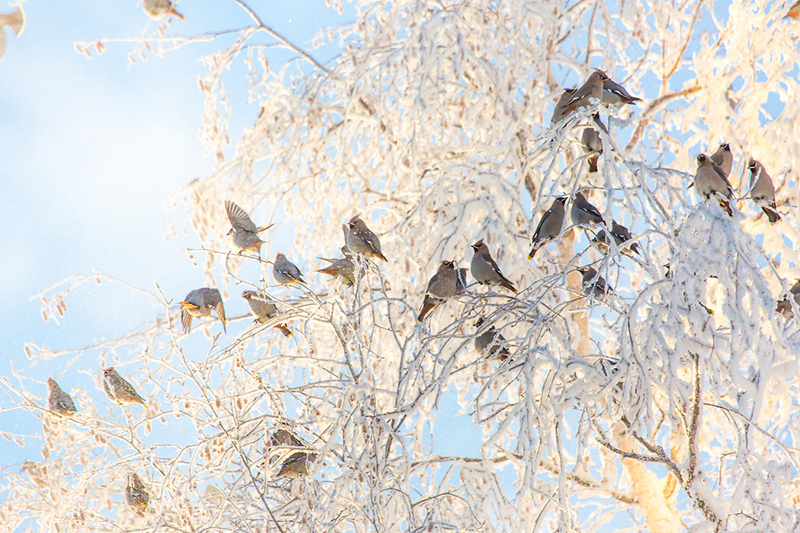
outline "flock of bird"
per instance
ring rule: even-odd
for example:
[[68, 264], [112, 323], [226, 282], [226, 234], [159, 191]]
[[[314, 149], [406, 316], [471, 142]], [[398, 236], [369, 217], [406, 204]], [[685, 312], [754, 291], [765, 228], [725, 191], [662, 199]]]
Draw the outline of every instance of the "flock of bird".
[[[623, 254], [641, 254], [641, 250], [628, 228], [614, 221], [607, 227], [602, 214], [579, 190], [571, 196], [557, 196], [548, 210], [543, 213], [532, 237], [528, 259], [533, 259], [537, 251], [564, 233], [567, 203], [571, 200], [569, 212], [573, 226], [596, 229], [592, 242], [605, 255], [613, 248]], [[331, 265], [316, 271], [337, 278], [346, 285], [354, 285], [361, 274], [361, 261], [355, 256], [389, 262], [382, 252], [378, 237], [357, 214], [343, 225], [344, 237], [343, 258], [326, 260]], [[565, 89], [555, 108], [552, 122], [557, 124], [578, 110], [599, 102], [606, 105], [632, 104], [639, 100], [600, 70], [595, 70], [579, 89]], [[733, 189], [728, 178], [734, 161], [729, 144], [722, 144], [713, 155], [697, 155], [697, 170], [692, 185], [702, 199], [716, 198], [725, 212], [732, 216]], [[455, 261], [444, 260], [427, 284], [421, 308], [416, 318], [421, 323], [437, 307], [467, 290], [467, 269], [457, 267]], [[190, 333], [193, 319], [209, 317], [215, 312], [226, 331], [226, 314], [219, 289], [204, 287], [190, 291], [181, 303], [181, 328], [184, 333]], [[307, 464], [316, 459], [317, 454], [293, 432], [283, 428], [275, 431], [270, 438], [270, 445], [287, 451], [278, 475], [287, 475], [292, 478], [308, 474]], [[232, 229], [228, 233], [240, 254], [246, 252], [260, 253], [263, 243], [260, 234], [272, 226], [256, 226], [247, 212], [232, 201], [225, 201], [225, 210]], [[515, 286], [502, 272], [486, 243], [480, 240], [472, 244], [471, 276], [480, 284], [495, 285], [517, 294]], [[773, 223], [780, 220], [775, 201], [775, 188], [769, 175], [759, 161], [751, 159], [748, 166], [750, 173], [750, 196]], [[502, 360], [510, 356], [504, 337], [482, 317], [476, 322], [475, 349], [486, 358]], [[146, 407], [145, 400], [128, 381], [112, 367], [103, 369], [103, 388], [111, 400], [122, 405], [136, 403]], [[263, 291], [245, 290], [242, 295], [257, 322], [264, 323], [280, 316], [279, 304]], [[281, 252], [276, 252], [271, 274], [277, 284], [289, 287], [305, 283], [302, 271]], [[582, 275], [582, 289], [586, 297], [603, 300], [612, 289], [594, 267], [588, 265], [576, 268]], [[77, 410], [72, 399], [51, 376], [48, 380], [50, 411], [61, 416], [72, 416]], [[596, 172], [603, 145], [600, 134], [592, 125], [585, 128], [581, 136], [581, 145], [588, 158], [589, 172]], [[148, 507], [149, 495], [137, 473], [129, 475], [125, 500], [138, 511]], [[792, 304], [786, 298], [778, 304], [778, 310], [788, 317], [792, 316]], [[800, 305], [800, 280], [790, 291], [796, 303]], [[274, 326], [287, 337], [293, 334], [284, 322]], [[608, 133], [596, 112], [592, 117], [595, 127]], [[144, 6], [165, 5], [163, 1], [147, 0]]]

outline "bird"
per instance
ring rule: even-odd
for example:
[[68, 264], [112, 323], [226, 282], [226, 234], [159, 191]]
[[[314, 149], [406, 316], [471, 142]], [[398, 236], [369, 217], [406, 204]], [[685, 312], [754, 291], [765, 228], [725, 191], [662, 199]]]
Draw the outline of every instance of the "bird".
[[733, 194], [731, 185], [722, 169], [717, 165], [705, 154], [701, 154], [696, 157], [698, 166], [694, 180], [695, 189], [698, 195], [708, 200], [714, 194], [718, 199], [720, 205], [725, 209], [729, 216], [733, 215], [730, 205], [730, 200]]
[[642, 99], [631, 95], [628, 92], [623, 86], [608, 77], [603, 83], [602, 103], [617, 106], [628, 104], [634, 104], [638, 101], [642, 101]]
[[516, 294], [518, 292], [512, 283], [503, 275], [495, 261], [492, 257], [487, 245], [481, 239], [470, 246], [474, 251], [471, 263], [471, 272], [473, 277], [481, 284], [496, 284], [511, 291]]
[[453, 297], [456, 292], [458, 275], [453, 261], [442, 261], [439, 266], [437, 271], [429, 280], [426, 290], [422, 308], [417, 318], [417, 322], [421, 323], [427, 314], [435, 307], [443, 303], [448, 299]]
[[597, 165], [599, 158], [603, 151], [603, 145], [599, 134], [593, 127], [585, 127], [581, 137], [581, 146], [585, 154], [590, 154], [588, 158], [589, 173], [595, 173], [599, 170]]
[[591, 226], [603, 223], [603, 217], [597, 208], [589, 202], [581, 192], [577, 192], [571, 206], [571, 217], [574, 224], [578, 226]]
[[300, 448], [303, 450], [292, 453], [282, 463], [276, 477], [287, 475], [292, 479], [301, 476], [308, 476], [308, 462], [314, 462], [319, 455], [315, 452], [308, 451], [308, 446], [291, 431], [285, 428], [281, 428], [272, 433], [269, 439], [269, 447], [272, 448], [276, 447], [290, 449]]
[[18, 6], [8, 13], [0, 13], [0, 61], [4, 57], [6, 49], [6, 36], [3, 28], [8, 27], [18, 38], [24, 30], [25, 22], [25, 16], [21, 6]]
[[234, 243], [239, 249], [239, 254], [250, 249], [259, 254], [260, 254], [260, 248], [264, 241], [260, 239], [259, 234], [273, 226], [273, 223], [266, 226], [257, 227], [249, 216], [241, 207], [229, 200], [225, 202], [226, 212], [232, 228], [228, 233], [232, 238]]
[[356, 254], [360, 253], [367, 258], [374, 257], [382, 260], [388, 263], [388, 261], [381, 251], [381, 245], [377, 236], [369, 229], [364, 221], [360, 219], [359, 215], [356, 215], [349, 220], [348, 225], [349, 231], [346, 232], [346, 243], [347, 247], [351, 252]]
[[558, 121], [564, 116], [564, 112], [567, 106], [567, 104], [570, 100], [576, 89], [572, 88], [564, 89], [564, 90], [558, 101], [555, 106], [553, 114], [551, 118], [551, 123], [554, 123]]
[[713, 162], [720, 167], [725, 174], [726, 177], [729, 176], [733, 165], [733, 156], [730, 147], [728, 143], [722, 143], [715, 152], [710, 157]]
[[593, 267], [578, 267], [577, 269], [582, 275], [582, 289], [585, 295], [590, 296], [590, 295], [598, 299], [604, 299], [607, 294], [613, 290], [602, 276], [601, 277]]
[[[275, 317], [279, 314], [278, 308], [276, 302], [271, 299], [266, 293], [260, 294], [252, 290], [246, 290], [242, 292], [242, 296], [247, 302], [250, 308], [252, 314], [257, 322], [262, 323], [266, 322]], [[290, 337], [294, 333], [284, 324], [278, 324], [273, 327], [283, 333], [285, 337]]]
[[167, 15], [172, 15], [184, 21], [184, 16], [174, 9], [172, 0], [142, 0], [142, 6], [145, 13], [153, 20], [161, 20]]
[[73, 415], [77, 410], [73, 401], [70, 395], [64, 391], [52, 377], [49, 377], [47, 382], [49, 391], [48, 406], [49, 410], [59, 415], [69, 417]]
[[352, 286], [356, 283], [355, 269], [356, 265], [352, 258], [352, 254], [346, 246], [341, 247], [344, 257], [337, 260], [320, 258], [331, 263], [328, 267], [314, 271], [316, 272], [326, 274], [340, 279], [345, 285]]
[[[485, 359], [494, 359], [502, 361], [509, 357], [510, 353], [506, 347], [506, 340], [495, 328], [492, 324], [487, 330], [475, 337], [474, 346], [477, 353], [481, 355], [485, 355]], [[479, 317], [475, 324], [476, 329], [480, 329], [485, 322], [485, 317]]]
[[182, 307], [181, 312], [181, 317], [182, 331], [188, 334], [191, 330], [191, 326], [193, 317], [210, 317], [212, 309], [216, 311], [219, 318], [223, 325], [223, 329], [226, 333], [226, 317], [223, 302], [219, 290], [215, 288], [199, 288], [189, 292], [184, 300], [180, 302]]
[[102, 370], [104, 374], [103, 383], [105, 391], [111, 400], [121, 405], [125, 404], [136, 403], [146, 407], [145, 401], [130, 383], [126, 380], [116, 371], [114, 367], [109, 367]]
[[306, 284], [298, 267], [287, 259], [283, 253], [277, 251], [273, 266], [273, 277], [278, 284], [286, 286], [294, 286], [298, 284]]
[[562, 111], [558, 116], [554, 115], [556, 122], [578, 109], [590, 105], [590, 98], [594, 98], [601, 102], [603, 98], [603, 84], [609, 78], [602, 70], [595, 70], [588, 78], [582, 86], [571, 94]]
[[[777, 302], [776, 311], [782, 314], [787, 320], [793, 318], [793, 309], [788, 295], [784, 295], [783, 299]], [[790, 289], [789, 292], [793, 299], [796, 305], [800, 306], [800, 279], [798, 279]]]
[[148, 507], [150, 496], [145, 486], [137, 474], [134, 472], [129, 476], [126, 491], [126, 501], [129, 506], [140, 512]]
[[787, 13], [783, 18], [791, 18], [796, 20], [800, 19], [800, 0], [796, 1], [789, 9]]
[[778, 213], [775, 198], [775, 188], [771, 178], [759, 161], [752, 158], [749, 161], [748, 168], [751, 172], [750, 187], [750, 195], [753, 200], [763, 211], [767, 216], [771, 225], [782, 219]]
[[[623, 248], [623, 244], [632, 239], [632, 235], [626, 227], [619, 224], [615, 221], [612, 221], [611, 233], [614, 239], [615, 244], [619, 248], [621, 253], [629, 256], [631, 251], [641, 256], [640, 248], [636, 242], [632, 242], [630, 245]], [[608, 254], [609, 249], [609, 245], [605, 229], [600, 229], [592, 241], [604, 254]]]
[[537, 227], [533, 235], [531, 243], [531, 250], [528, 256], [529, 260], [533, 258], [538, 249], [555, 239], [560, 234], [563, 224], [565, 213], [565, 204], [567, 200], [567, 196], [561, 196], [555, 198], [550, 208], [543, 214]]

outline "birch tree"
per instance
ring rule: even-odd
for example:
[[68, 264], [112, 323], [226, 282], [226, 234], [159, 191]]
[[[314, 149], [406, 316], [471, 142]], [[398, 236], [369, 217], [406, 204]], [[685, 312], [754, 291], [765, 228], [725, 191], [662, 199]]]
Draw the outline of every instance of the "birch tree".
[[[267, 292], [283, 306], [280, 317], [255, 325], [249, 316], [230, 317], [227, 335], [215, 320], [204, 320], [185, 336], [177, 318], [181, 296], [141, 287], [163, 311], [142, 327], [117, 340], [61, 353], [28, 343], [30, 359], [56, 358], [67, 367], [92, 359], [99, 389], [75, 391], [80, 412], [65, 420], [46, 411], [46, 393], [9, 376], [2, 384], [23, 409], [42, 419], [42, 433], [24, 437], [24, 445], [42, 444], [45, 460], [7, 478], [0, 517], [11, 529], [237, 531], [654, 531], [800, 531], [798, 472], [798, 322], [775, 311], [798, 275], [797, 172], [800, 161], [798, 98], [799, 24], [786, 18], [781, 2], [681, 2], [431, 1], [359, 2], [356, 20], [320, 30], [313, 43], [293, 43], [270, 25], [268, 9], [234, 0], [251, 22], [204, 61], [209, 72], [197, 81], [206, 99], [200, 138], [217, 162], [213, 172], [175, 193], [176, 227], [194, 232], [203, 246], [187, 251], [186, 269], [199, 268], [229, 307], [245, 289]], [[642, 253], [627, 258], [614, 246], [604, 255], [589, 241], [595, 234], [567, 224], [559, 238], [526, 260], [534, 228], [555, 197], [580, 190], [601, 210], [609, 227], [612, 219], [630, 228]], [[444, 259], [468, 268], [475, 240], [483, 239], [519, 294], [471, 282], [463, 294], [437, 307], [421, 324], [415, 320], [429, 279]], [[312, 272], [343, 245], [341, 225], [357, 213], [379, 235], [388, 264], [360, 258], [354, 287]], [[645, 101], [620, 109], [594, 106], [551, 125], [552, 108], [565, 87], [578, 86], [598, 67]], [[711, 153], [726, 141], [736, 157], [730, 178], [737, 190], [732, 217], [690, 189], [699, 152]], [[236, 253], [231, 249], [224, 200], [233, 200], [258, 220], [278, 222], [269, 232], [294, 231], [290, 252], [265, 243], [261, 255]], [[127, 51], [132, 61], [217, 35], [181, 36], [178, 24], [163, 24], [133, 40], [113, 38], [75, 45], [89, 54], [96, 47]], [[436, 454], [432, 440], [462, 438], [441, 433], [443, 404], [454, 399], [481, 435], [480, 454]], [[249, 100], [261, 109], [228, 156], [230, 116], [242, 105], [226, 96], [235, 64], [246, 65]], [[782, 221], [772, 226], [749, 198], [748, 158], [761, 160], [775, 182]], [[99, 370], [110, 365], [131, 376], [149, 405], [109, 409]], [[58, 284], [40, 293], [45, 318], [57, 318], [86, 281], [118, 281], [97, 273]], [[596, 110], [607, 124], [599, 172], [590, 175], [578, 139]], [[283, 428], [314, 454], [306, 476], [277, 475], [293, 449], [269, 437]], [[479, 317], [502, 333], [509, 356], [505, 361], [487, 360], [473, 348]], [[275, 252], [284, 251], [309, 277], [308, 288], [276, 287], [270, 273]], [[604, 301], [584, 297], [576, 267], [592, 264], [615, 290]], [[125, 502], [125, 486], [135, 471], [151, 496], [146, 510], [133, 511]], [[336, 43], [342, 52], [326, 63], [314, 55], [320, 45]], [[248, 261], [263, 264], [262, 280], [239, 275]], [[180, 429], [168, 443], [155, 438], [158, 425]], [[293, 53], [284, 64], [270, 59], [275, 46]], [[285, 322], [295, 334], [287, 339], [271, 326]]]

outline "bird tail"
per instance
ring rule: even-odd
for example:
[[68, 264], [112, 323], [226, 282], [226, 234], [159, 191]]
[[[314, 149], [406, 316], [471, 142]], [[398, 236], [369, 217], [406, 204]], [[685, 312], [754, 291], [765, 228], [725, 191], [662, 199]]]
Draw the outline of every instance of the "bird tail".
[[776, 210], [776, 204], [774, 203], [769, 206], [762, 206], [762, 210], [767, 216], [771, 225], [782, 219]]
[[534, 244], [531, 249], [531, 250], [528, 255], [528, 260], [532, 260], [540, 247], [540, 245], [536, 244]]
[[503, 277], [499, 283], [499, 285], [511, 291], [515, 294], [517, 294], [517, 290], [511, 282], [507, 279]]
[[727, 214], [731, 217], [733, 217], [733, 213], [730, 205], [730, 201], [727, 199], [720, 198], [719, 202], [722, 207], [726, 210]]
[[290, 337], [294, 334], [293, 333], [285, 324], [279, 324], [273, 327], [277, 329], [282, 332], [285, 337]]
[[373, 252], [374, 256], [388, 263], [388, 259], [380, 252], [376, 250], [374, 251]]
[[424, 302], [421, 310], [417, 318], [417, 322], [421, 323], [424, 319], [425, 317], [435, 306], [434, 304], [426, 301], [427, 302]]
[[593, 155], [588, 158], [589, 172], [590, 173], [594, 173], [598, 172], [598, 168], [597, 163], [598, 163], [599, 155]]
[[321, 269], [314, 271], [316, 272], [326, 274], [336, 278], [338, 271], [338, 269], [336, 268], [332, 268], [327, 268]]
[[175, 9], [175, 8], [171, 6], [168, 12], [168, 14], [172, 15], [178, 18], [183, 21], [186, 18], [176, 10]]

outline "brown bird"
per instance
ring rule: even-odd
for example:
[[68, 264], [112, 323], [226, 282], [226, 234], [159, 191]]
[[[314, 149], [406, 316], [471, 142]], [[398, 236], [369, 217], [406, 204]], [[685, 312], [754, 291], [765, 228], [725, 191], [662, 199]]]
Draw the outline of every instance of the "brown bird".
[[346, 285], [352, 286], [356, 283], [355, 264], [352, 258], [352, 254], [346, 246], [342, 246], [341, 250], [344, 256], [337, 260], [320, 258], [331, 263], [328, 267], [322, 269], [316, 270], [316, 272], [326, 274], [339, 279]]
[[601, 102], [603, 98], [603, 84], [609, 78], [602, 70], [595, 70], [589, 77], [583, 85], [572, 94], [561, 114], [556, 119], [557, 121], [570, 114], [580, 108], [590, 105], [590, 98], [594, 98]]
[[[309, 450], [309, 447], [291, 431], [284, 428], [276, 430], [270, 437], [269, 442], [269, 448], [276, 448], [292, 450], [299, 447], [301, 450], [290, 454], [282, 463], [276, 478], [287, 474], [292, 479], [301, 476], [303, 477], [308, 475], [308, 463], [316, 461], [318, 453]], [[284, 453], [281, 455], [285, 456], [288, 454]]]
[[543, 214], [539, 223], [533, 235], [531, 244], [532, 248], [528, 256], [529, 260], [533, 258], [538, 249], [555, 239], [560, 233], [563, 226], [565, 211], [566, 196], [562, 196], [554, 199], [553, 203], [549, 209]]
[[426, 290], [422, 308], [416, 320], [421, 323], [425, 317], [432, 309], [441, 304], [455, 295], [457, 288], [457, 281], [458, 275], [453, 261], [442, 261], [437, 271], [429, 280]]
[[791, 18], [796, 20], [800, 19], [800, 0], [796, 1], [789, 9], [784, 18]]
[[[784, 295], [783, 299], [778, 302], [777, 305], [776, 311], [782, 314], [787, 320], [793, 318], [793, 309], [788, 295]], [[800, 306], [800, 280], [797, 280], [794, 285], [790, 288], [789, 292], [796, 305]]]
[[750, 196], [754, 201], [763, 211], [767, 216], [771, 225], [782, 219], [778, 213], [775, 198], [775, 188], [771, 178], [759, 161], [751, 158], [748, 167], [751, 173], [750, 184]]
[[499, 285], [511, 291], [516, 294], [517, 290], [509, 280], [503, 275], [495, 261], [492, 257], [487, 245], [481, 240], [471, 245], [474, 253], [471, 263], [471, 271], [472, 275], [479, 283], [487, 285], [494, 284]]
[[[619, 248], [621, 253], [629, 256], [631, 251], [641, 256], [640, 248], [636, 242], [633, 242], [628, 246], [623, 247], [623, 244], [629, 241], [633, 238], [629, 230], [624, 226], [612, 221], [612, 226], [611, 233], [614, 239], [615, 244]], [[608, 254], [610, 248], [605, 230], [601, 229], [592, 241], [604, 254]]]
[[732, 188], [723, 170], [717, 165], [705, 154], [701, 154], [697, 156], [697, 162], [698, 166], [694, 180], [695, 189], [698, 195], [706, 199], [710, 199], [712, 195], [716, 197], [722, 207], [725, 209], [729, 216], [733, 216], [730, 201], [733, 195]]
[[605, 279], [592, 267], [578, 267], [577, 269], [582, 275], [582, 289], [585, 295], [600, 299], [604, 299], [608, 293], [612, 292], [613, 289], [609, 286]]
[[[495, 328], [492, 324], [488, 329], [479, 335], [476, 335], [474, 343], [476, 352], [481, 355], [485, 355], [485, 359], [494, 359], [502, 361], [509, 357], [510, 353], [506, 347], [506, 340]], [[475, 323], [475, 327], [479, 330], [483, 325], [485, 321], [484, 317], [480, 317]]]
[[201, 288], [190, 291], [184, 300], [180, 302], [182, 307], [181, 312], [181, 322], [183, 332], [188, 334], [191, 330], [191, 326], [193, 317], [210, 317], [212, 309], [216, 311], [219, 318], [223, 325], [223, 328], [226, 333], [226, 319], [224, 307], [219, 290], [215, 288]]
[[145, 12], [151, 19], [160, 20], [169, 15], [175, 16], [181, 20], [184, 20], [184, 16], [175, 10], [172, 0], [142, 0], [142, 7]]
[[346, 245], [351, 252], [363, 254], [367, 258], [373, 257], [389, 262], [381, 252], [381, 246], [378, 238], [367, 226], [364, 221], [359, 218], [359, 215], [355, 215], [348, 223], [349, 231], [346, 232]]
[[[244, 290], [241, 297], [246, 300], [250, 308], [252, 314], [257, 322], [264, 323], [279, 315], [277, 304], [265, 292], [263, 295], [251, 290]], [[290, 337], [294, 333], [284, 324], [278, 324], [273, 327], [283, 333], [285, 337]]]
[[103, 383], [105, 391], [110, 399], [121, 405], [125, 404], [136, 403], [146, 407], [145, 401], [138, 393], [133, 386], [118, 373], [113, 366], [103, 369], [104, 376]]
[[604, 81], [603, 86], [602, 102], [606, 104], [618, 106], [629, 104], [634, 104], [638, 101], [642, 101], [642, 99], [631, 95], [628, 92], [622, 85], [609, 78]]
[[272, 224], [265, 226], [257, 227], [248, 214], [243, 209], [233, 202], [229, 200], [225, 202], [226, 212], [232, 227], [228, 233], [232, 238], [235, 244], [239, 250], [239, 254], [245, 251], [251, 250], [259, 254], [264, 241], [259, 237], [259, 233], [268, 229], [274, 225]]
[[732, 169], [733, 161], [733, 156], [730, 147], [728, 143], [721, 143], [715, 153], [710, 156], [711, 160], [722, 169], [726, 177], [729, 176]]
[[53, 412], [59, 415], [69, 417], [73, 415], [77, 410], [73, 401], [70, 395], [61, 389], [57, 382], [52, 377], [48, 377], [48, 384], [49, 394], [48, 405], [48, 409]]
[[551, 118], [551, 123], [554, 123], [560, 120], [564, 115], [568, 103], [571, 99], [576, 89], [571, 88], [569, 89], [565, 89], [559, 99], [555, 106], [553, 115]]
[[126, 489], [126, 501], [129, 506], [140, 512], [148, 507], [150, 496], [145, 486], [137, 474], [134, 472], [129, 477]]

